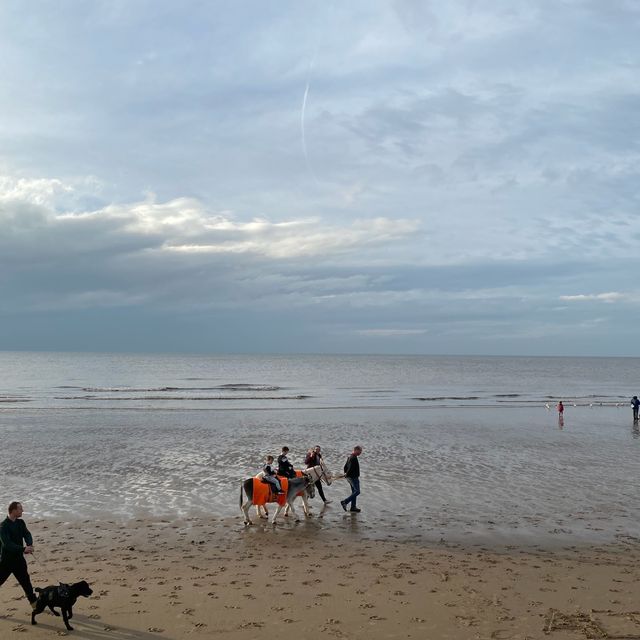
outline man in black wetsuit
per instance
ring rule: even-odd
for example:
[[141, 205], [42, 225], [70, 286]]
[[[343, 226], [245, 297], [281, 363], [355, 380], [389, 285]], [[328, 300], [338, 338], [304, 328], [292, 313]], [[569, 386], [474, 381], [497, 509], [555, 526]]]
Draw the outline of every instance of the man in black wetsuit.
[[[23, 511], [21, 503], [12, 501], [8, 508], [8, 516], [0, 525], [0, 586], [13, 574], [23, 589], [27, 598], [33, 607], [37, 599], [32, 586], [28, 572], [27, 564], [24, 555], [33, 553], [33, 539], [24, 522], [21, 518]], [[27, 544], [23, 548], [23, 541]]]
[[634, 395], [631, 401], [631, 404], [633, 412], [633, 420], [634, 422], [638, 422], [640, 403], [640, 401], [637, 396]]
[[278, 475], [288, 478], [292, 478], [296, 477], [295, 471], [292, 464], [288, 459], [289, 448], [285, 445], [282, 449], [282, 453], [278, 456], [277, 460], [278, 466]]

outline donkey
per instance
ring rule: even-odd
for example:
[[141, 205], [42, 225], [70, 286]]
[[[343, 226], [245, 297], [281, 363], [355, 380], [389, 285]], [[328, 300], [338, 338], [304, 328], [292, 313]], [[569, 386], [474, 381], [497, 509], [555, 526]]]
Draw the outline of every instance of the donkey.
[[[305, 491], [298, 493], [303, 501], [303, 508], [307, 518], [311, 515], [308, 503], [306, 498], [315, 498], [315, 485], [319, 482], [323, 481], [330, 486], [333, 480], [342, 476], [334, 476], [324, 461], [321, 460], [319, 465], [305, 469], [304, 471], [295, 471], [299, 478], [303, 474], [309, 476], [311, 483]], [[268, 519], [269, 513], [266, 504], [267, 500], [254, 500], [253, 504], [255, 505], [258, 517], [264, 519]], [[289, 512], [289, 505], [285, 503], [284, 516], [288, 518]], [[263, 474], [259, 473], [255, 478], [261, 478]]]
[[[311, 479], [305, 473], [301, 477], [291, 478], [292, 479], [281, 478], [281, 482], [284, 490], [286, 484], [286, 492], [284, 496], [273, 496], [273, 498], [271, 493], [266, 499], [263, 494], [256, 501], [268, 501], [277, 502], [278, 505], [271, 521], [274, 526], [277, 517], [286, 504], [291, 512], [295, 517], [296, 522], [300, 521], [294, 508], [293, 503], [298, 494], [302, 491], [306, 492], [308, 488], [312, 483]], [[252, 524], [249, 514], [249, 509], [254, 503], [254, 490], [261, 490], [263, 484], [261, 480], [257, 478], [250, 478], [242, 482], [240, 497], [240, 507], [244, 514], [244, 524], [248, 526]], [[304, 493], [302, 495], [305, 515], [309, 515], [308, 505], [306, 503], [306, 497]], [[247, 502], [242, 502], [245, 494], [247, 498]], [[270, 488], [266, 487], [266, 490], [270, 492]]]

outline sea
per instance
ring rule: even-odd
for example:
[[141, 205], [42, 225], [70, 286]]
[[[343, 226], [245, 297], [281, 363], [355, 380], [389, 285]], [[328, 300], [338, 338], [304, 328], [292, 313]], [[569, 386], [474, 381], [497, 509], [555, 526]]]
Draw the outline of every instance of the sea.
[[[0, 501], [21, 500], [29, 518], [133, 520], [143, 518], [223, 518], [240, 531], [243, 526], [239, 505], [241, 481], [260, 471], [265, 454], [277, 455], [285, 444], [296, 467], [302, 467], [306, 449], [320, 444], [330, 470], [339, 473], [354, 444], [362, 445], [360, 515], [344, 514], [338, 502], [349, 494], [346, 480], [337, 480], [325, 490], [332, 503], [322, 510], [318, 498], [312, 501], [314, 517], [294, 526], [327, 529], [355, 522], [369, 536], [492, 544], [549, 545], [640, 541], [640, 432], [633, 422], [629, 398], [640, 393], [640, 358], [615, 358], [340, 355], [202, 355], [0, 352], [0, 436], [2, 443]], [[558, 400], [565, 402], [563, 420], [555, 410]]]

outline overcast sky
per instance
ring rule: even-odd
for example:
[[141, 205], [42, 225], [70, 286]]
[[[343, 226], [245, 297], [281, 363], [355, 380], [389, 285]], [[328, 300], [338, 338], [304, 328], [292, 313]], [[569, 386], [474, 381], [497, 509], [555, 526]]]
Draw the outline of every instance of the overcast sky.
[[634, 0], [401, 0], [237, 2], [142, 0], [4, 0], [0, 5], [0, 349], [127, 351], [640, 355], [640, 162], [640, 4]]

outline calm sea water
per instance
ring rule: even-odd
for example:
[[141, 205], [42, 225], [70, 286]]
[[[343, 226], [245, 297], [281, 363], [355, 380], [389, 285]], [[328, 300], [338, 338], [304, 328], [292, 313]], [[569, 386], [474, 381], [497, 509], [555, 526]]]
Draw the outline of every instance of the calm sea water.
[[[375, 535], [513, 542], [631, 540], [640, 537], [640, 514], [636, 485], [640, 470], [640, 432], [632, 425], [629, 397], [640, 392], [640, 358], [549, 358], [358, 356], [191, 356], [4, 352], [0, 354], [0, 430], [3, 466], [0, 500], [21, 499], [32, 516], [129, 518], [144, 516], [237, 516], [240, 480], [260, 469], [262, 457], [287, 443], [300, 466], [307, 448], [320, 443], [330, 466], [339, 471], [353, 444], [363, 444], [360, 526]], [[334, 503], [312, 526], [342, 526], [345, 515], [336, 503], [348, 493], [343, 480], [326, 489]], [[553, 405], [561, 398], [567, 408], [562, 426]]]

